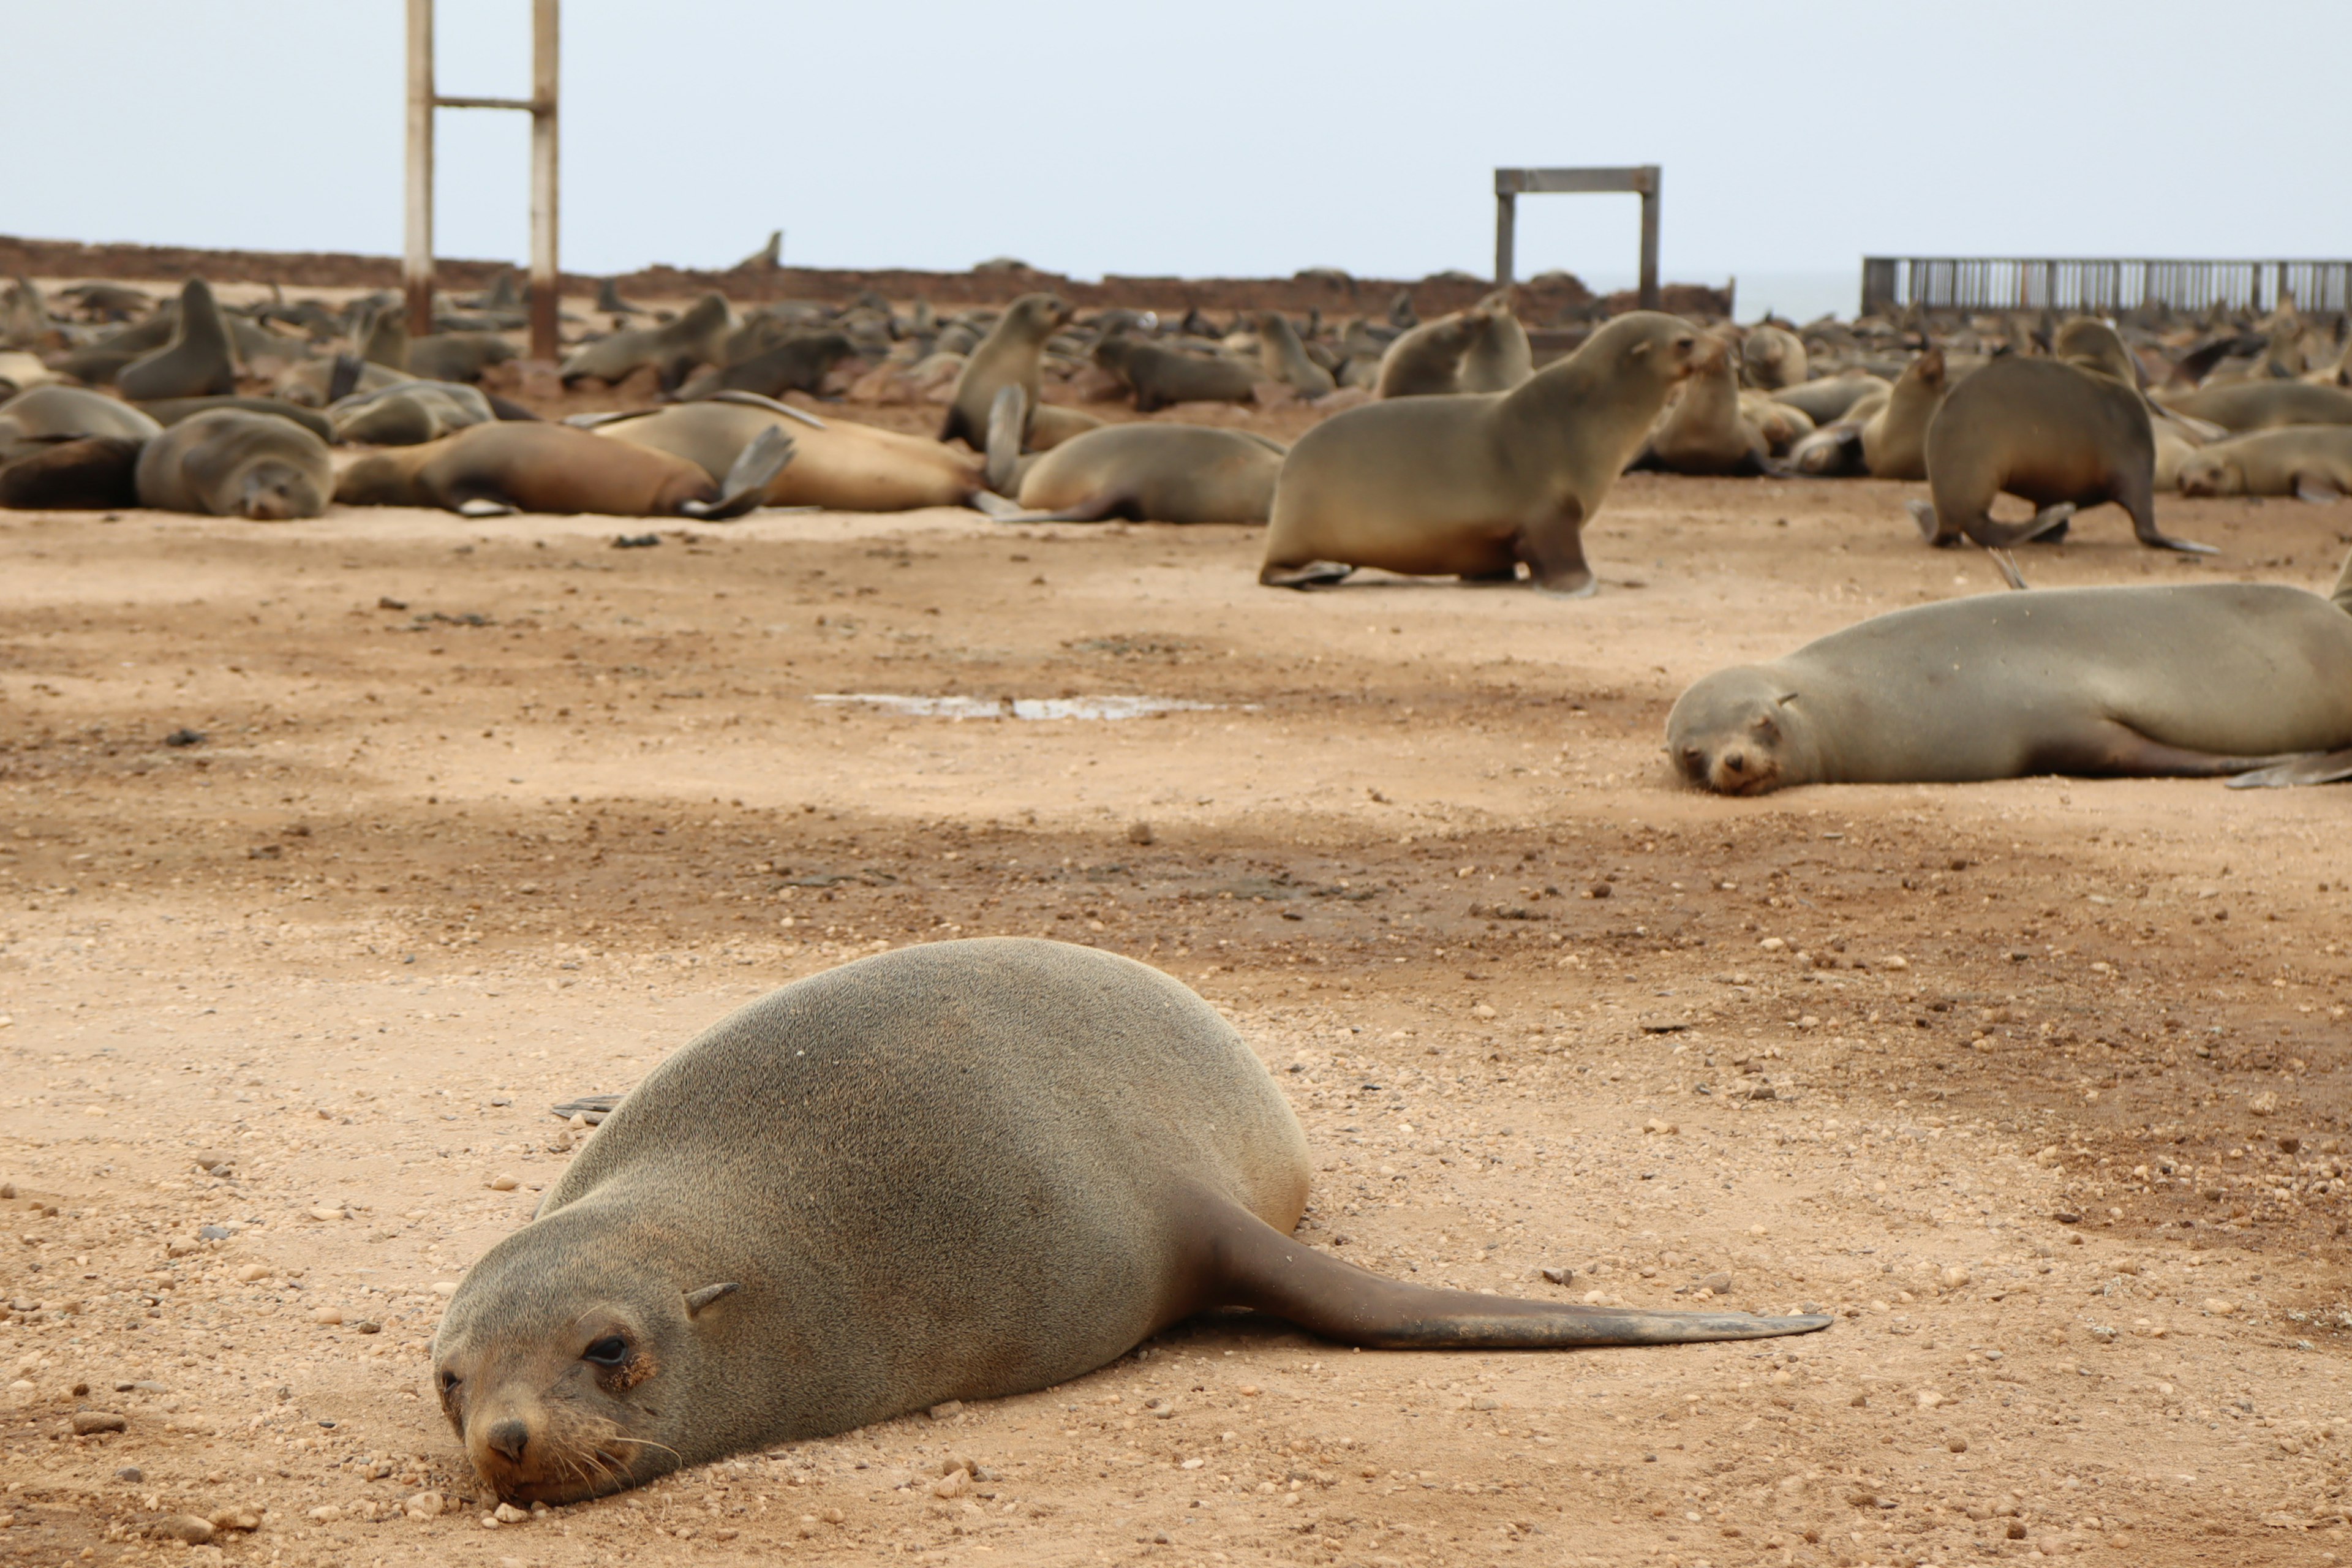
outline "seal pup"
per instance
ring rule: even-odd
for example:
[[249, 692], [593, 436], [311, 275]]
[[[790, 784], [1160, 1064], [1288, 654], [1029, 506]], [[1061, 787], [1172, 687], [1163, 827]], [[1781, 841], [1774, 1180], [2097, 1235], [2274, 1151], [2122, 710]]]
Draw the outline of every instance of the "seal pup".
[[1381, 399], [1450, 395], [1460, 391], [1459, 377], [1463, 357], [1481, 327], [1472, 312], [1458, 312], [1412, 327], [1389, 344], [1381, 360], [1374, 393]]
[[2263, 430], [2214, 441], [2187, 455], [2179, 464], [2176, 484], [2183, 494], [2192, 496], [2294, 496], [2313, 502], [2336, 501], [2352, 493], [2352, 425], [2292, 426]]
[[2352, 425], [2352, 389], [2295, 381], [2263, 380], [2202, 387], [2189, 393], [2159, 393], [2156, 400], [2167, 409], [2189, 416], [2238, 434], [2296, 425]]
[[1178, 352], [1118, 333], [1098, 342], [1092, 354], [1096, 363], [1125, 382], [1133, 392], [1135, 408], [1147, 414], [1172, 405], [1189, 402], [1251, 402], [1256, 379], [1250, 366], [1232, 359]]
[[664, 391], [675, 389], [697, 365], [724, 363], [724, 341], [733, 323], [727, 298], [714, 290], [706, 292], [687, 310], [661, 326], [620, 331], [575, 349], [559, 366], [559, 378], [567, 386], [590, 376], [612, 384], [643, 365], [654, 365]]
[[432, 1376], [446, 1417], [486, 1483], [516, 1504], [572, 1502], [745, 1449], [829, 1436], [940, 1404], [1040, 1390], [1103, 1367], [1158, 1331], [1205, 1310], [1246, 1307], [1339, 1342], [1396, 1350], [1570, 1348], [1759, 1338], [1825, 1329], [1831, 1318], [1638, 1310], [1535, 1301], [1392, 1282], [1294, 1239], [1312, 1175], [1306, 1137], [1268, 1071], [1223, 1016], [1177, 980], [1128, 958], [1070, 944], [1012, 937], [908, 946], [803, 979], [742, 1007], [665, 1059], [605, 1118], [521, 1228], [483, 1252], [452, 1297], [433, 1339]]
[[138, 458], [134, 480], [141, 505], [156, 509], [274, 521], [319, 516], [333, 490], [332, 461], [326, 443], [300, 424], [276, 415], [224, 407], [183, 419], [146, 443]]
[[751, 443], [772, 428], [791, 435], [794, 458], [768, 482], [762, 504], [853, 511], [898, 511], [934, 506], [969, 506], [985, 485], [980, 459], [940, 443], [830, 416], [823, 418], [786, 405], [740, 393], [723, 392], [706, 399], [656, 410], [599, 418], [593, 427], [598, 437], [685, 458], [715, 479], [728, 474]]
[[793, 459], [792, 441], [780, 431], [766, 432], [744, 446], [722, 485], [689, 460], [558, 424], [502, 422], [478, 425], [426, 444], [369, 455], [343, 470], [334, 498], [349, 505], [435, 506], [477, 517], [517, 511], [633, 516], [680, 515], [722, 521], [755, 509], [774, 474]]
[[[2142, 545], [2207, 554], [2212, 547], [2167, 537], [2155, 523], [2155, 440], [2148, 407], [2137, 386], [2129, 352], [2113, 328], [2092, 318], [2075, 318], [2059, 329], [2052, 359], [2005, 356], [1973, 373], [1945, 397], [1927, 432], [1927, 468], [1933, 500], [1907, 503], [1923, 536], [1930, 545], [1949, 545], [1964, 536], [1988, 547], [2003, 548], [2051, 533], [2080, 508], [2113, 501], [2126, 511]], [[2008, 525], [1991, 521], [1990, 507], [2001, 492], [2018, 496], [2040, 509], [2031, 521]]]
[[194, 277], [183, 287], [171, 338], [161, 347], [124, 364], [113, 379], [123, 395], [134, 401], [230, 394], [235, 391], [236, 373], [228, 326], [206, 280]]
[[1687, 780], [1723, 794], [1753, 795], [1807, 783], [1958, 783], [2053, 773], [2124, 776], [2220, 776], [2352, 747], [2352, 558], [2328, 599], [2287, 584], [2214, 583], [2004, 592], [1920, 605], [1870, 618], [1769, 663], [1716, 671], [1688, 688], [1667, 716], [1666, 749]]
[[1337, 383], [1331, 372], [1309, 357], [1296, 328], [1279, 310], [1265, 310], [1255, 312], [1263, 372], [1268, 379], [1288, 384], [1308, 398], [1318, 397], [1336, 390]]
[[1664, 312], [1634, 311], [1606, 323], [1572, 354], [1549, 365], [1510, 394], [1391, 398], [1347, 410], [1313, 427], [1290, 449], [1278, 479], [1260, 583], [1299, 588], [1338, 582], [1361, 565], [1409, 574], [1500, 578], [1524, 562], [1540, 592], [1580, 597], [1598, 586], [1583, 553], [1581, 532], [1643, 442], [1671, 389], [1687, 375], [1701, 352], [1698, 330]]
[[1151, 422], [1134, 422], [1098, 427], [1029, 459], [1019, 473], [1016, 495], [1021, 512], [999, 515], [1005, 521], [1094, 521], [1115, 518], [1165, 523], [1265, 523], [1286, 448], [1255, 433], [1204, 426]]
[[1041, 400], [1043, 353], [1053, 333], [1070, 319], [1071, 307], [1053, 293], [1024, 294], [1014, 300], [971, 353], [956, 380], [939, 436], [940, 442], [961, 439], [976, 451], [984, 448], [992, 406], [1000, 388], [1010, 384], [1022, 386], [1033, 409]]

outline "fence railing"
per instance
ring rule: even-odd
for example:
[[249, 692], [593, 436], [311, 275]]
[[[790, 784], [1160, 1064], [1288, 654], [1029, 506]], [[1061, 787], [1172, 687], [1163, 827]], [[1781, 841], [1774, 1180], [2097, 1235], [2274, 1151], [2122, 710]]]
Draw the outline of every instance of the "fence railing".
[[2199, 260], [2184, 259], [1873, 258], [1863, 260], [1861, 309], [1865, 315], [1917, 306], [1927, 310], [2042, 310], [2121, 312], [2149, 303], [2197, 312], [2220, 305], [2235, 310], [2269, 310], [2290, 298], [2305, 315], [2336, 315], [2352, 307], [2352, 260]]

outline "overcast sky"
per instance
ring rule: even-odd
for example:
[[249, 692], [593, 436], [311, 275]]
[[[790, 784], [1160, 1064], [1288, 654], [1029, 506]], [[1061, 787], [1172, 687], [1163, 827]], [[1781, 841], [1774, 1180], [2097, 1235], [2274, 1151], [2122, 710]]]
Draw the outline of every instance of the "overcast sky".
[[[880, 0], [793, 5], [765, 0], [570, 0], [564, 13], [562, 256], [569, 269], [620, 272], [652, 261], [723, 267], [785, 227], [788, 261], [955, 269], [1002, 254], [1070, 274], [1280, 275], [1318, 264], [1385, 278], [1491, 268], [1494, 166], [1658, 162], [1664, 167], [1664, 256], [1670, 279], [1713, 280], [1796, 275], [1853, 279], [1863, 253], [2341, 258], [2352, 254], [2352, 220], [2339, 189], [2348, 139], [2340, 68], [2352, 36], [2348, 0], [1973, 0], [1968, 4], [1659, 0], [1617, 5], [1192, 0], [1163, 8], [1021, 0]], [[14, 154], [0, 190], [0, 231], [41, 237], [392, 253], [402, 247], [403, 9], [401, 0], [26, 0], [10, 6], [0, 129]], [[439, 252], [521, 258], [527, 244], [526, 117], [444, 110], [439, 123]], [[1635, 197], [1523, 199], [1519, 274], [1561, 266], [1600, 281], [1630, 275], [1637, 237]], [[529, 84], [529, 0], [449, 0], [439, 7], [441, 91], [522, 96]]]

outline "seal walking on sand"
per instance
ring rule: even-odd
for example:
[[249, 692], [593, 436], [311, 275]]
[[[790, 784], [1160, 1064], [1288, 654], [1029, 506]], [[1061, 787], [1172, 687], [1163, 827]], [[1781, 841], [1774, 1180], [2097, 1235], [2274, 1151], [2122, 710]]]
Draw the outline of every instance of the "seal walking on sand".
[[2352, 557], [2328, 599], [2284, 584], [2215, 583], [2000, 593], [1906, 608], [1864, 621], [1769, 663], [1716, 671], [1687, 689], [1667, 717], [1667, 749], [1686, 778], [1718, 793], [1753, 795], [1806, 783], [1963, 783], [2047, 773], [2134, 776], [2213, 776], [2283, 768], [2261, 782], [2325, 782], [2310, 755], [2352, 749]]
[[1338, 582], [1362, 565], [1416, 574], [1501, 577], [1524, 561], [1540, 591], [1567, 595], [1590, 595], [1597, 585], [1584, 555], [1580, 533], [1644, 438], [1672, 387], [1689, 374], [1700, 353], [1698, 330], [1670, 314], [1635, 311], [1609, 321], [1571, 355], [1547, 366], [1509, 394], [1391, 397], [1346, 411], [1313, 427], [1291, 448], [1277, 482], [1260, 583], [1298, 588]]
[[1342, 1342], [1386, 1348], [1543, 1348], [1757, 1338], [1825, 1328], [1829, 1318], [1651, 1312], [1536, 1302], [1393, 1283], [1291, 1238], [1307, 1195], [1310, 1163], [1300, 1126], [1244, 1039], [1200, 997], [1158, 970], [1097, 950], [1030, 939], [984, 939], [909, 947], [800, 981], [741, 1009], [665, 1060], [604, 1122], [522, 1229], [485, 1252], [452, 1299], [434, 1341], [433, 1372], [446, 1412], [483, 1478], [506, 1499], [561, 1502], [615, 1490], [735, 1451], [839, 1432], [938, 1404], [1034, 1391], [1094, 1371], [1181, 1318], [1216, 1307], [1250, 1307]]

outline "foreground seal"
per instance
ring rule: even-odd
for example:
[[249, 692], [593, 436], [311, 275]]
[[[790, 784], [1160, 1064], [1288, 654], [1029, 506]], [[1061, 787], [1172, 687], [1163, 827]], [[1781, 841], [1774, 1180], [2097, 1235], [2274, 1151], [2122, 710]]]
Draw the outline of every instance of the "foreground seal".
[[[2210, 554], [2211, 547], [2166, 536], [2155, 521], [2155, 440], [2149, 410], [2137, 385], [2129, 351], [2110, 325], [2079, 317], [2060, 329], [2051, 360], [2013, 356], [1994, 360], [1946, 395], [1928, 429], [1926, 452], [1933, 505], [1913, 500], [1909, 507], [1927, 543], [1945, 547], [1965, 537], [1989, 548], [2002, 548], [2051, 533], [2081, 508], [2114, 501], [2130, 516], [2138, 542], [2149, 547]], [[2001, 492], [2020, 497], [2040, 509], [2032, 519], [2016, 524], [1995, 523], [1989, 510]]]
[[2284, 584], [2216, 583], [2000, 593], [1907, 608], [1865, 620], [1770, 663], [1717, 671], [1686, 689], [1667, 717], [1667, 749], [1686, 778], [1718, 793], [1753, 795], [1806, 783], [1960, 783], [2050, 773], [2136, 776], [2221, 776], [2352, 747], [2352, 558], [2329, 599]]
[[1339, 581], [1360, 565], [1419, 574], [1502, 577], [1524, 561], [1540, 591], [1569, 595], [1591, 594], [1597, 583], [1585, 560], [1580, 533], [1646, 436], [1672, 387], [1688, 375], [1701, 352], [1698, 330], [1669, 314], [1636, 311], [1609, 321], [1570, 356], [1551, 363], [1508, 394], [1391, 397], [1348, 410], [1311, 428], [1290, 450], [1277, 484], [1260, 583], [1299, 588]]
[[144, 444], [136, 463], [135, 480], [140, 504], [159, 510], [245, 517], [257, 521], [285, 521], [320, 515], [335, 486], [328, 445], [305, 426], [274, 414], [224, 407], [199, 413], [177, 422]]
[[614, 441], [563, 424], [505, 422], [478, 425], [424, 444], [372, 454], [343, 470], [334, 499], [346, 504], [439, 507], [467, 515], [486, 516], [515, 511], [632, 516], [683, 515], [714, 521], [738, 517], [760, 505], [767, 484], [792, 458], [791, 442], [775, 433], [745, 443], [724, 482], [683, 458]]
[[737, 1451], [840, 1432], [944, 1402], [1012, 1395], [1087, 1374], [1179, 1320], [1216, 1307], [1252, 1307], [1340, 1342], [1387, 1348], [1540, 1348], [1746, 1339], [1819, 1330], [1829, 1319], [1623, 1310], [1529, 1301], [1392, 1283], [1291, 1238], [1308, 1194], [1308, 1150], [1298, 1124], [1264, 1066], [1213, 1007], [1165, 973], [1100, 951], [1032, 939], [989, 939], [903, 948], [798, 982], [741, 1009], [667, 1058], [606, 1118], [523, 1228], [484, 1253], [452, 1299], [434, 1340], [434, 1375], [446, 1412], [481, 1475], [503, 1498], [563, 1503]]

